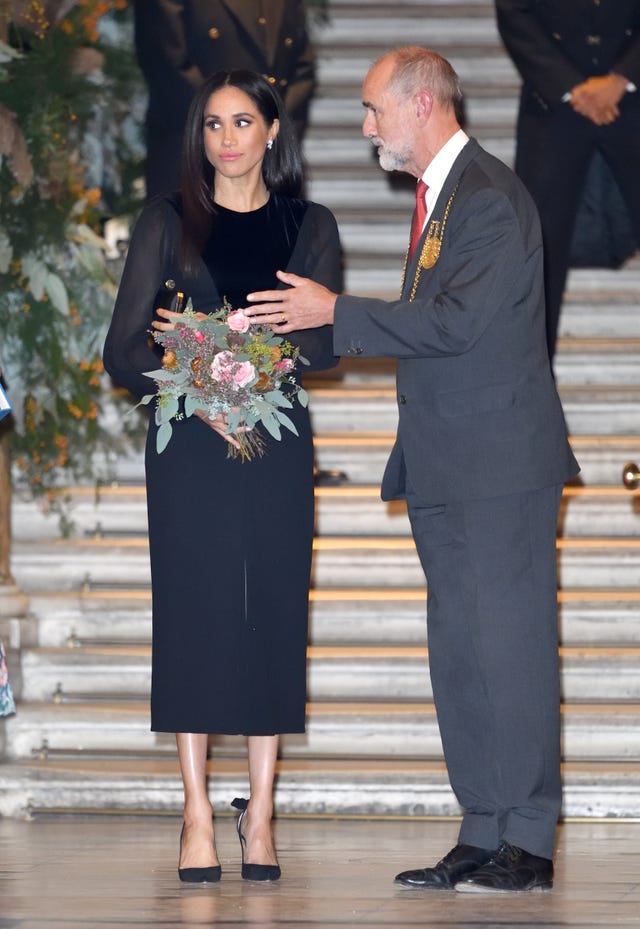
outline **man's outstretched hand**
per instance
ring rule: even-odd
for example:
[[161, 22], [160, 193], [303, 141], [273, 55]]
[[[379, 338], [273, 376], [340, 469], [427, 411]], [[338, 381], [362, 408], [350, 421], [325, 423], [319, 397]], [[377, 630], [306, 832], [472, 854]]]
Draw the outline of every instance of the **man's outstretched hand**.
[[278, 270], [277, 275], [279, 280], [288, 285], [287, 289], [256, 292], [248, 294], [247, 299], [251, 304], [241, 311], [255, 323], [272, 325], [279, 334], [304, 329], [314, 328], [333, 323], [335, 303], [338, 295], [312, 280]]

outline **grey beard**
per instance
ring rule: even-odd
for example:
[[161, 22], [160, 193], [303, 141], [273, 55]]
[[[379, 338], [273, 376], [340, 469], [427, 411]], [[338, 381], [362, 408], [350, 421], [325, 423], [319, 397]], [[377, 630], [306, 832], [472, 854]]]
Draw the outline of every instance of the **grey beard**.
[[374, 145], [378, 146], [378, 153], [379, 163], [382, 169], [388, 172], [397, 171], [403, 171], [409, 159], [409, 153], [393, 151], [385, 146], [381, 139], [375, 138], [371, 140]]

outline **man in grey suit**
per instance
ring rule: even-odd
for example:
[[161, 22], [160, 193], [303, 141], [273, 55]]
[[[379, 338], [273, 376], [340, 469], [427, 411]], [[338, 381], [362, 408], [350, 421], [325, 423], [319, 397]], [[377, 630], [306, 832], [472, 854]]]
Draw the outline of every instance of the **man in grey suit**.
[[373, 65], [363, 84], [364, 134], [376, 146], [382, 168], [407, 172], [427, 184], [425, 222], [415, 221], [416, 249], [408, 254], [401, 298], [393, 301], [334, 294], [308, 280], [281, 272], [278, 277], [290, 288], [248, 295], [247, 313], [283, 332], [333, 323], [335, 354], [397, 358], [398, 435], [382, 483], [383, 500], [406, 498], [415, 542], [428, 580], [428, 634], [430, 673], [449, 777], [464, 814], [457, 846], [435, 866], [400, 873], [398, 882], [415, 887], [476, 892], [526, 891], [552, 887], [555, 830], [561, 802], [555, 526], [563, 483], [579, 470], [568, 444], [565, 423], [546, 351], [541, 236], [536, 209], [518, 177], [461, 131], [455, 113], [460, 94], [457, 76], [447, 61], [432, 51], [411, 47], [390, 52]]

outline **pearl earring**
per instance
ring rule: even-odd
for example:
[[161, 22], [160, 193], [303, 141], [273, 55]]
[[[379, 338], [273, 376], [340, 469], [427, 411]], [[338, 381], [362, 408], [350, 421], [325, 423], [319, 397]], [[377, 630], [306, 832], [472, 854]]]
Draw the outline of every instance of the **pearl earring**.
[[273, 145], [273, 139], [269, 139], [267, 143], [267, 149], [270, 150], [272, 149]]

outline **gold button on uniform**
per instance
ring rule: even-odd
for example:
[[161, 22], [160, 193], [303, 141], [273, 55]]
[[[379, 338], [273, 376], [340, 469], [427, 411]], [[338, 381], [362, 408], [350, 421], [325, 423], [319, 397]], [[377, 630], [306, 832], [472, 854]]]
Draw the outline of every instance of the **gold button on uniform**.
[[291, 37], [287, 37], [284, 39], [284, 43], [286, 47], [291, 47], [293, 44], [293, 40]]
[[267, 81], [272, 85], [276, 83], [276, 79], [274, 76], [270, 75], [268, 76], [267, 77]]
[[212, 27], [211, 29], [210, 27], [208, 34], [211, 39], [218, 39], [220, 34], [219, 29], [215, 28], [217, 27]]
[[267, 21], [265, 17], [263, 16], [262, 16], [258, 18], [258, 23], [261, 25], [265, 25]]

